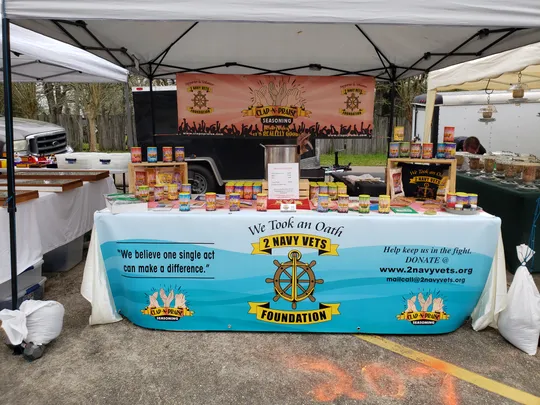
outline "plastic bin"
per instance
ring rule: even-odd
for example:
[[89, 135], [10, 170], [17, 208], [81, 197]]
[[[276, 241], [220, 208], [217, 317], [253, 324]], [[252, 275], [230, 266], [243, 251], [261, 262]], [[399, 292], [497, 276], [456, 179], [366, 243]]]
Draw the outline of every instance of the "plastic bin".
[[[24, 301], [32, 299], [35, 300], [42, 300], [44, 295], [44, 291], [45, 283], [47, 279], [44, 277], [42, 277], [39, 282], [27, 288], [23, 289], [19, 289], [18, 298], [18, 307]], [[7, 309], [12, 309], [11, 294], [10, 288], [7, 294], [0, 293], [0, 310]]]
[[98, 166], [92, 169], [107, 170], [121, 170], [128, 171], [128, 165], [131, 160], [131, 153], [100, 153], [98, 159]]
[[[17, 282], [19, 291], [24, 290], [40, 282], [42, 275], [42, 270], [43, 260], [40, 260], [39, 262], [25, 270], [25, 271], [19, 274], [17, 278]], [[7, 295], [11, 297], [11, 280], [8, 280], [0, 285], [0, 298]]]
[[80, 153], [74, 153], [60, 154], [56, 155], [57, 163], [59, 169], [66, 170], [92, 169], [95, 164], [97, 166], [98, 158], [96, 153], [86, 153], [82, 152]]
[[69, 271], [82, 261], [83, 255], [84, 234], [82, 236], [65, 245], [44, 254], [43, 259], [44, 260], [43, 267], [43, 272], [62, 272]]

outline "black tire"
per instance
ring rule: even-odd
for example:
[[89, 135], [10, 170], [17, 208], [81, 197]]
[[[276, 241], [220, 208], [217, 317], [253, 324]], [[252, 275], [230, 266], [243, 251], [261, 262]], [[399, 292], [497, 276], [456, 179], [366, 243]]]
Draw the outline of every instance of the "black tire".
[[217, 185], [216, 179], [211, 171], [205, 167], [198, 165], [194, 165], [190, 163], [188, 166], [188, 175], [189, 181], [192, 186], [192, 194], [203, 194], [207, 192], [215, 192]]

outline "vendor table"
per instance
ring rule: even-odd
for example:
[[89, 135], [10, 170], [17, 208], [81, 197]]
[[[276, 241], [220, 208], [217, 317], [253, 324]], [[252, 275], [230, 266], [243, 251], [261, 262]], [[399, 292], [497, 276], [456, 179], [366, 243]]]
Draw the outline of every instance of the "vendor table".
[[[505, 185], [498, 182], [480, 179], [462, 174], [457, 174], [457, 190], [463, 192], [479, 194], [479, 200], [478, 204], [486, 211], [501, 218], [502, 222], [502, 234], [506, 259], [509, 271], [514, 272], [520, 264], [516, 254], [516, 246], [523, 243], [528, 244], [530, 232], [537, 200], [540, 196], [540, 191], [530, 191], [517, 189], [513, 186]], [[540, 272], [540, 260], [535, 260], [533, 272]]]
[[495, 260], [501, 220], [490, 215], [459, 216], [443, 213], [433, 216], [418, 214], [346, 214], [299, 211], [294, 213], [243, 211], [231, 213], [225, 210], [207, 213], [203, 210], [112, 214], [104, 210], [95, 214], [95, 224], [81, 291], [92, 304], [91, 324], [114, 322], [120, 319], [118, 312], [141, 327], [168, 330], [215, 330], [293, 332], [347, 332], [409, 334], [433, 334], [450, 332], [458, 328], [471, 314], [481, 295], [485, 307], [477, 313], [482, 317], [495, 307], [492, 287], [484, 289], [491, 268], [490, 280], [495, 284], [500, 267]]
[[[82, 187], [61, 193], [40, 192], [40, 198], [17, 205], [17, 214], [16, 218], [17, 230], [17, 251], [18, 273], [22, 272], [39, 261], [45, 253], [49, 252], [74, 240], [92, 229], [94, 216], [94, 212], [105, 207], [103, 195], [116, 191], [111, 177], [94, 182], [85, 182]], [[7, 208], [0, 208], [0, 272], [0, 284], [11, 279], [10, 261], [8, 260], [10, 252], [9, 237], [9, 221]]]

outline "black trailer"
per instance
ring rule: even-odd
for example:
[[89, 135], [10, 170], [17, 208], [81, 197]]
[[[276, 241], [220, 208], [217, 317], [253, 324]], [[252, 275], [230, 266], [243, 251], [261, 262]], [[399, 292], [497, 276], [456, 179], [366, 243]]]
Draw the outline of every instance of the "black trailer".
[[[188, 136], [178, 135], [177, 95], [175, 86], [153, 87], [153, 99], [155, 126], [155, 136], [152, 129], [152, 117], [151, 98], [149, 88], [140, 87], [133, 88], [133, 97], [137, 142], [143, 151], [143, 159], [146, 159], [146, 146], [158, 146], [158, 158], [162, 159], [161, 152], [161, 146], [184, 146], [188, 165], [188, 176], [193, 189], [194, 193], [203, 193], [207, 191], [215, 191], [227, 181], [243, 179], [250, 180], [259, 180], [264, 178], [264, 148], [260, 145], [273, 144], [297, 143], [295, 139], [273, 138], [247, 138], [243, 137], [231, 138], [216, 136]], [[315, 148], [303, 154], [301, 167], [310, 167], [301, 169], [301, 177], [319, 181], [324, 179], [324, 169], [319, 166]], [[311, 145], [315, 145], [314, 139]]]

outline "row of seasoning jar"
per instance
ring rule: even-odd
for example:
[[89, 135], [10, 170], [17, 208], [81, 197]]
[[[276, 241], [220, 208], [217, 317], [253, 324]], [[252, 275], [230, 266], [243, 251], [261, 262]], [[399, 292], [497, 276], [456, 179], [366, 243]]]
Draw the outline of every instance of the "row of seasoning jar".
[[[433, 143], [425, 143], [395, 142], [391, 142], [389, 146], [389, 158], [395, 158], [432, 159], [433, 155]], [[451, 142], [437, 144], [436, 158], [443, 159], [454, 159], [456, 154], [456, 143]]]
[[229, 199], [229, 197], [232, 193], [236, 193], [240, 195], [240, 199], [252, 200], [256, 200], [258, 194], [262, 193], [262, 182], [241, 182], [243, 181], [233, 182], [226, 182], [225, 191], [226, 199]]
[[[364, 214], [369, 214], [371, 205], [370, 196], [371, 195], [363, 194], [359, 196], [358, 212]], [[385, 214], [390, 213], [391, 199], [389, 195], [380, 195], [379, 197], [378, 212]], [[349, 196], [346, 194], [341, 194], [338, 196], [337, 211], [339, 213], [348, 213], [349, 209]], [[328, 212], [329, 208], [329, 194], [319, 194], [318, 197], [317, 212]]]
[[456, 193], [448, 193], [446, 199], [446, 205], [448, 208], [460, 210], [464, 208], [469, 207], [472, 209], [476, 209], [478, 205], [478, 195], [471, 193], [458, 192]]
[[338, 200], [338, 196], [343, 195], [347, 195], [347, 188], [345, 183], [341, 182], [310, 182], [310, 190], [309, 192], [310, 200], [317, 200], [319, 195], [328, 195], [330, 200]]
[[[173, 156], [175, 162], [184, 162], [185, 158], [185, 151], [183, 146], [169, 147], [171, 146], [163, 146], [162, 149], [163, 162], [173, 162]], [[154, 163], [158, 162], [158, 150], [156, 146], [147, 147], [147, 163]], [[131, 163], [142, 163], [142, 147], [131, 147]]]
[[[187, 193], [191, 197], [191, 183], [182, 184], [179, 188], [177, 183], [172, 183], [170, 184], [156, 184], [153, 188], [153, 201], [162, 201], [164, 200], [175, 201], [179, 199], [179, 193]], [[144, 201], [149, 201], [151, 196], [150, 189], [149, 185], [141, 185], [136, 187], [135, 195]]]

